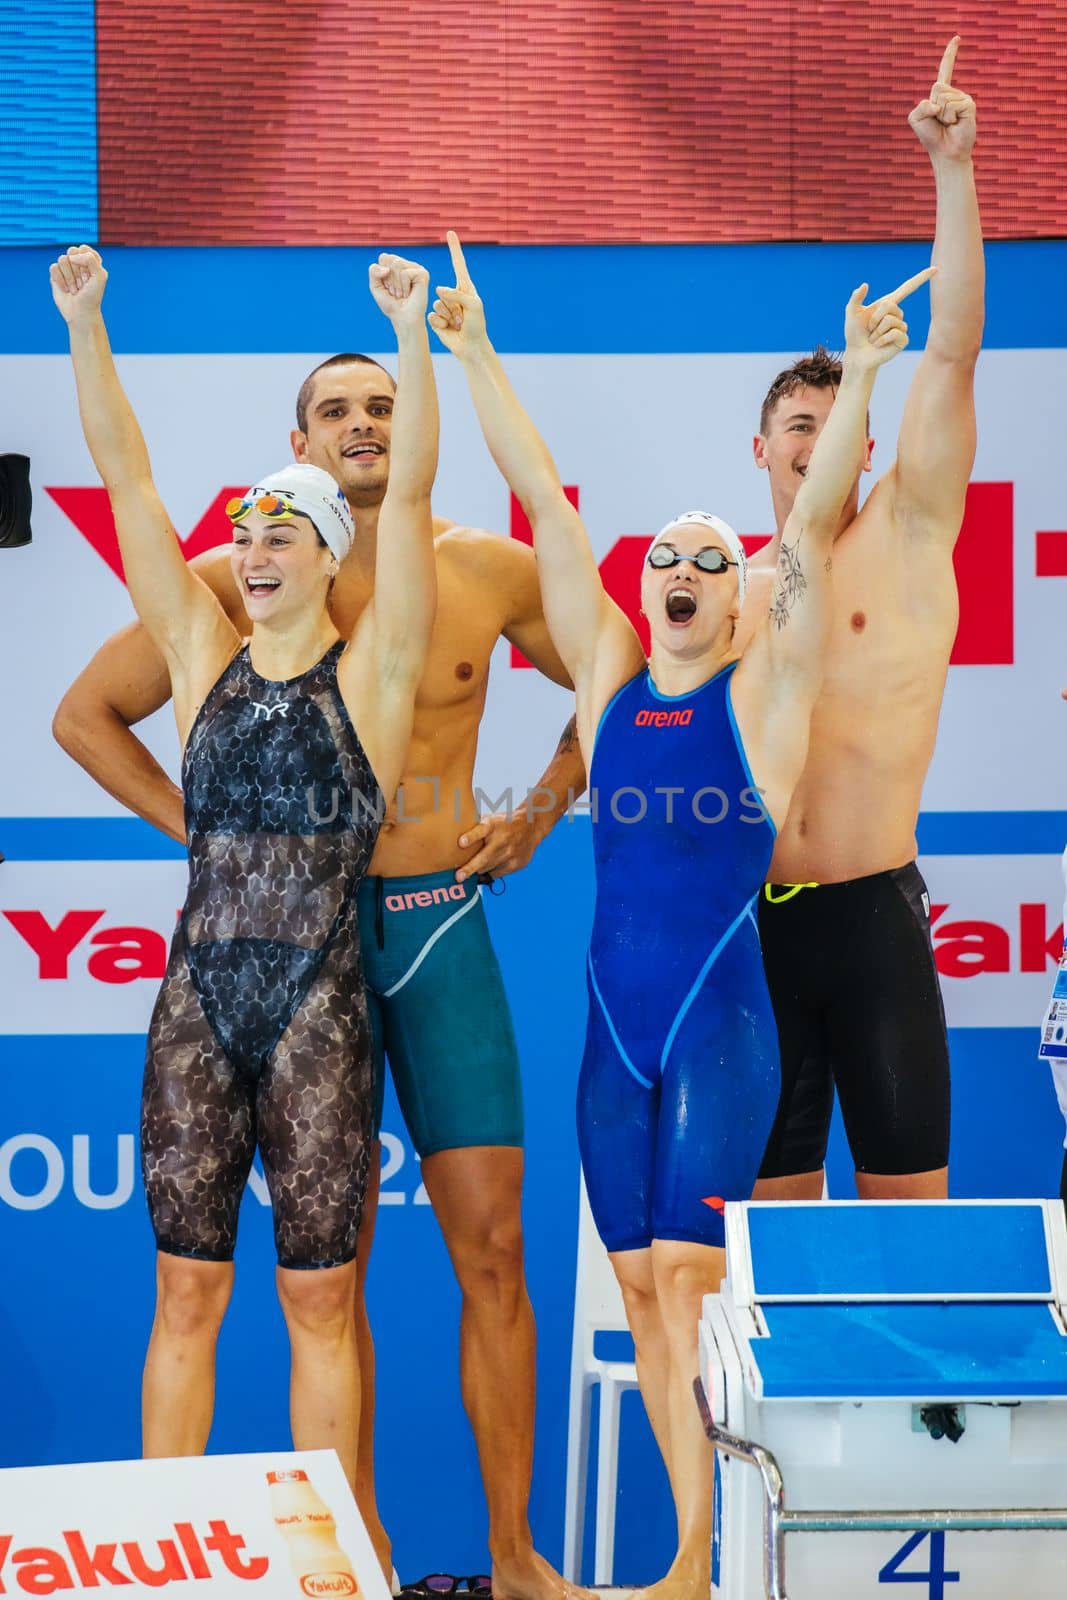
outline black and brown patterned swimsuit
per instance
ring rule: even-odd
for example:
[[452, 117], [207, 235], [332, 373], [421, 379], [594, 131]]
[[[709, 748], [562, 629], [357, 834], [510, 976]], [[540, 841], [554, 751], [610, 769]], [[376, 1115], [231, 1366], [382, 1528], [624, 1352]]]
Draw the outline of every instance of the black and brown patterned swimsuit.
[[282, 683], [257, 676], [244, 647], [221, 675], [198, 713], [185, 750], [182, 770], [190, 871], [188, 894], [150, 1026], [142, 1104], [142, 1166], [151, 1219], [160, 1251], [205, 1260], [229, 1260], [234, 1251], [239, 1203], [258, 1144], [271, 1197], [279, 1263], [290, 1268], [332, 1267], [353, 1259], [373, 1140], [374, 1085], [371, 1041], [360, 964], [356, 890], [370, 860], [383, 810], [381, 793], [337, 687], [338, 641], [314, 667]]

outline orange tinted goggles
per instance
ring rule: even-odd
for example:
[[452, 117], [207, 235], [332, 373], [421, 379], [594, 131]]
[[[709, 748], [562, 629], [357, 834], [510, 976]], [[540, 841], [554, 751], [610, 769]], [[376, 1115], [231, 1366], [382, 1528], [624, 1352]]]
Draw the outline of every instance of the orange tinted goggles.
[[242, 497], [235, 497], [226, 504], [225, 513], [233, 525], [238, 525], [254, 510], [268, 519], [281, 520], [296, 515], [291, 504], [276, 494], [266, 494], [253, 501]]

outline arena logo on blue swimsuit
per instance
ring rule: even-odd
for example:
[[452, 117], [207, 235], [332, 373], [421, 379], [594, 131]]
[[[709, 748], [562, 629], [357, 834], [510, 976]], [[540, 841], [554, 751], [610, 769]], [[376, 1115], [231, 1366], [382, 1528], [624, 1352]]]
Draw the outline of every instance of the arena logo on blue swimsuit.
[[693, 714], [691, 707], [683, 710], [676, 709], [669, 711], [654, 711], [643, 709], [636, 714], [634, 720], [635, 726], [651, 726], [657, 728], [677, 726], [687, 726], [691, 723]]

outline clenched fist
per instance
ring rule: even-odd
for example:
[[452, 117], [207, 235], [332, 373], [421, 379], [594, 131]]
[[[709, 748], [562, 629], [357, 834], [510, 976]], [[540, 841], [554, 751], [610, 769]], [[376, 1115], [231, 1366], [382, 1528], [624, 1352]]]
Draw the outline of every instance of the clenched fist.
[[79, 245], [70, 248], [50, 266], [49, 273], [54, 302], [66, 322], [72, 324], [87, 321], [99, 313], [108, 274], [97, 251], [86, 245]]
[[369, 270], [369, 287], [376, 304], [390, 320], [399, 325], [413, 325], [422, 321], [428, 301], [429, 275], [427, 269], [414, 262], [389, 253], [382, 253]]

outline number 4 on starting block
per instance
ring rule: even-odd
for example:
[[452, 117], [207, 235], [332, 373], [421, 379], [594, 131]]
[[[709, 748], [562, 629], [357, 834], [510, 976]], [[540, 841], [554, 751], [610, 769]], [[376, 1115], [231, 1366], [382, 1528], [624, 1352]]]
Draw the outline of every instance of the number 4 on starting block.
[[[945, 1584], [960, 1582], [960, 1572], [945, 1572], [945, 1534], [942, 1530], [928, 1533], [920, 1531], [912, 1535], [905, 1543], [879, 1571], [878, 1583], [927, 1583], [929, 1600], [945, 1600]], [[927, 1537], [930, 1541], [929, 1571], [901, 1571], [901, 1565], [919, 1546]]]

